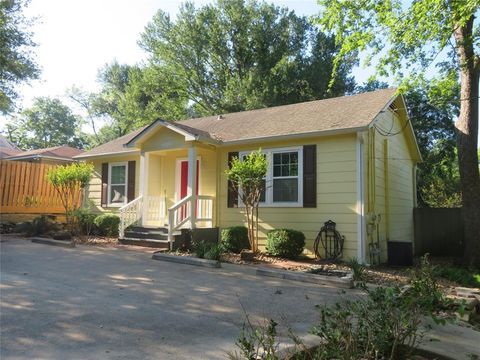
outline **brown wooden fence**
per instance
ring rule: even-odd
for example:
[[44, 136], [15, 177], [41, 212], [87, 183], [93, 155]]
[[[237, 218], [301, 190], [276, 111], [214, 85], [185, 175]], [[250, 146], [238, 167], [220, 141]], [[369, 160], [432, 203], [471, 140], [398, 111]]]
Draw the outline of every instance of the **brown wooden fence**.
[[[23, 162], [7, 161], [0, 161], [0, 214], [61, 214], [65, 212], [59, 195], [46, 179], [47, 172], [58, 165], [39, 164]], [[76, 202], [81, 201], [77, 197]]]
[[446, 256], [459, 257], [463, 255], [464, 237], [462, 210], [461, 208], [416, 208], [414, 211], [414, 217], [415, 255], [421, 256], [426, 253], [436, 256]]

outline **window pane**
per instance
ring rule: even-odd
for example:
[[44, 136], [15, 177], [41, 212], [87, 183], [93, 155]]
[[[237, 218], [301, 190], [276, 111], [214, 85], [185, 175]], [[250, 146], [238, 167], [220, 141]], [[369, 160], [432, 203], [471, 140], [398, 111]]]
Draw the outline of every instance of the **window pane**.
[[274, 165], [274, 172], [273, 176], [275, 177], [279, 177], [282, 176], [281, 169], [281, 165]]
[[274, 165], [280, 165], [281, 163], [281, 154], [279, 153], [275, 153], [273, 159], [274, 157]]
[[114, 184], [125, 184], [125, 177], [126, 179], [125, 173], [126, 167], [123, 165], [119, 166], [112, 166], [111, 169], [111, 183]]
[[112, 185], [110, 189], [110, 195], [111, 203], [124, 203], [126, 199], [125, 194], [125, 186], [123, 185]]
[[273, 179], [273, 202], [298, 202], [298, 179]]

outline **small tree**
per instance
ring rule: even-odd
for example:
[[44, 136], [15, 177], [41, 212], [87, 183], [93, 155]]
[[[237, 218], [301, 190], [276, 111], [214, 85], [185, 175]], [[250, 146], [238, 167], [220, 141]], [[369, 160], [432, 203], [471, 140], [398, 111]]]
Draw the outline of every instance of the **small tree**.
[[[67, 225], [72, 233], [74, 230], [74, 213], [78, 208], [78, 204], [82, 203], [82, 198], [83, 190], [90, 180], [92, 176], [94, 169], [92, 164], [82, 163], [75, 163], [68, 165], [60, 166], [50, 169], [47, 175], [47, 179], [52, 185], [58, 193], [65, 211]], [[74, 201], [79, 198], [79, 201]]]
[[232, 160], [230, 169], [226, 170], [226, 174], [235, 190], [239, 190], [240, 199], [245, 206], [246, 216], [247, 220], [248, 236], [251, 248], [254, 252], [258, 251], [258, 208], [262, 192], [265, 186], [264, 178], [266, 175], [268, 162], [265, 156], [260, 149], [249, 154], [243, 159], [235, 158]]

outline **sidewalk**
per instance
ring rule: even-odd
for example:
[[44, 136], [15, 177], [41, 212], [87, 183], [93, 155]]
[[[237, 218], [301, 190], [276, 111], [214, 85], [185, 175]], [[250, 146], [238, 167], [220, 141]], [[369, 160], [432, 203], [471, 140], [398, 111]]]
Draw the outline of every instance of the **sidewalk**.
[[432, 330], [429, 331], [421, 345], [420, 348], [427, 350], [459, 360], [478, 359], [471, 355], [477, 355], [480, 360], [480, 332], [467, 327], [457, 325], [448, 323], [444, 326], [435, 324], [432, 321]]

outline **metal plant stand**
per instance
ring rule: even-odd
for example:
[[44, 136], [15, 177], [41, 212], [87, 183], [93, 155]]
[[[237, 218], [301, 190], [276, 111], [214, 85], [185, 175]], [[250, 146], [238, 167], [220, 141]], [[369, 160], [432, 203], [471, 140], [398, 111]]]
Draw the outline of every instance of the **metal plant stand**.
[[324, 258], [327, 260], [337, 260], [342, 254], [343, 250], [344, 238], [336, 229], [336, 223], [331, 220], [325, 222], [317, 236], [314, 242], [314, 250], [316, 258], [322, 258], [319, 252], [319, 245], [321, 244], [325, 254]]

